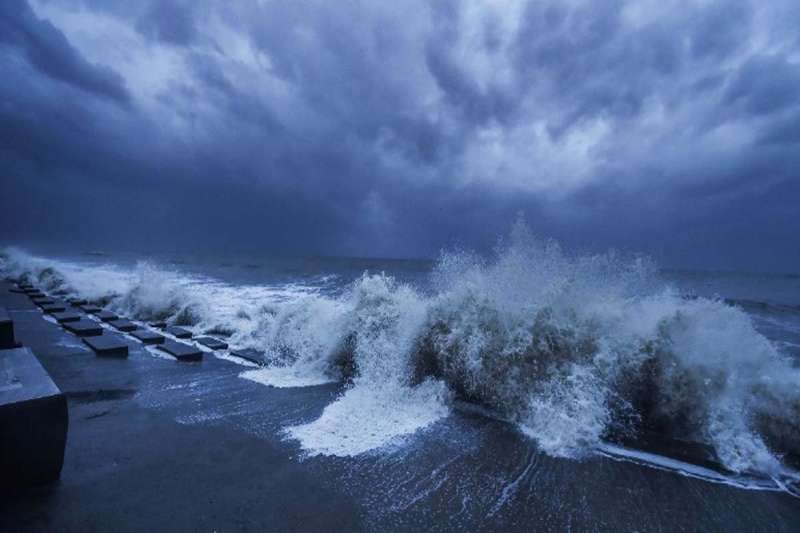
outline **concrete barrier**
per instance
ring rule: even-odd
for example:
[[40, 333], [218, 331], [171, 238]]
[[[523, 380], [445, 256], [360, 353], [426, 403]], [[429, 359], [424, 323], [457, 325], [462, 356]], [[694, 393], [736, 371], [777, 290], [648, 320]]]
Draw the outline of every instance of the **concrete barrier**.
[[163, 351], [171, 355], [180, 361], [197, 361], [202, 360], [202, 351], [193, 346], [167, 339], [162, 344], [158, 345], [158, 349]]
[[114, 321], [119, 319], [118, 315], [112, 312], [105, 310], [101, 310], [93, 313], [96, 317], [105, 322], [109, 322]]
[[112, 320], [108, 322], [111, 326], [120, 331], [127, 332], [131, 332], [139, 329], [139, 326], [127, 319], [122, 319]]
[[223, 350], [228, 348], [228, 344], [220, 340], [210, 337], [200, 337], [195, 339], [195, 341], [213, 350]]
[[164, 336], [156, 332], [149, 330], [144, 329], [140, 329], [131, 332], [130, 334], [141, 342], [145, 344], [160, 344], [164, 342], [165, 338]]
[[17, 347], [14, 335], [14, 330], [13, 321], [5, 308], [0, 308], [0, 349], [4, 350], [7, 349], [11, 349]]
[[42, 305], [42, 310], [46, 313], [51, 314], [59, 312], [63, 312], [66, 311], [67, 307], [63, 302], [54, 302], [54, 303]]
[[264, 353], [254, 349], [246, 348], [248, 349], [234, 349], [230, 351], [230, 354], [234, 356], [254, 363], [262, 366], [266, 365], [267, 361]]
[[53, 481], [59, 478], [63, 464], [68, 424], [68, 415], [66, 399], [28, 347], [0, 351], [0, 491], [8, 493], [27, 487]]
[[165, 329], [166, 332], [180, 339], [187, 339], [192, 337], [192, 333], [190, 331], [178, 326], [170, 326]]
[[103, 334], [103, 329], [101, 325], [94, 321], [83, 318], [77, 321], [63, 323], [62, 326], [68, 331], [78, 336], [82, 337], [97, 336]]
[[122, 339], [115, 335], [111, 334], [102, 334], [102, 335], [83, 338], [83, 342], [89, 346], [97, 355], [103, 356], [124, 357], [128, 357], [128, 346]]
[[83, 314], [75, 311], [64, 311], [62, 312], [57, 312], [52, 314], [53, 318], [60, 324], [68, 322], [74, 322], [82, 319], [84, 316]]

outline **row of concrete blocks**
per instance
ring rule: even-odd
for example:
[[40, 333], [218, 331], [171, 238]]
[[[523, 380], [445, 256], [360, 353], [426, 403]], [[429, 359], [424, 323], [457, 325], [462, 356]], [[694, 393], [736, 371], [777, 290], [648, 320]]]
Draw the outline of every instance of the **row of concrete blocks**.
[[29, 348], [22, 347], [15, 340], [13, 322], [5, 309], [0, 308], [0, 493], [5, 494], [58, 479], [63, 465], [68, 425], [68, 414], [66, 398]]
[[[41, 291], [29, 285], [19, 287], [19, 292], [23, 292], [46, 313], [50, 315], [68, 331], [80, 337], [97, 355], [123, 357], [128, 356], [128, 346], [120, 338], [103, 334], [104, 329], [98, 322], [88, 319], [83, 313], [90, 314], [120, 331], [128, 334], [145, 344], [152, 345], [181, 361], [197, 361], [202, 359], [202, 351], [192, 345], [172, 340], [152, 330], [143, 328], [131, 321], [80, 299], [71, 299], [66, 303], [52, 299]], [[150, 322], [149, 327], [160, 329], [178, 339], [190, 339], [212, 350], [228, 350], [228, 344], [216, 338], [206, 336], [192, 339], [193, 335], [189, 330], [176, 326], [169, 326], [163, 322]], [[248, 349], [231, 349], [230, 355], [261, 365], [265, 364], [264, 354], [256, 350]]]

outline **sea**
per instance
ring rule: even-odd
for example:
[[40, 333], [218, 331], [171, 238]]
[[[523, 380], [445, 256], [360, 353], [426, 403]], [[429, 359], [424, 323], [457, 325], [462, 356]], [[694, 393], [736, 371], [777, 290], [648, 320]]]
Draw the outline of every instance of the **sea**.
[[[490, 253], [444, 252], [434, 261], [316, 257], [290, 258], [254, 253], [227, 254], [78, 251], [9, 247], [0, 252], [0, 268], [5, 276], [30, 279], [54, 294], [84, 298], [138, 321], [162, 320], [223, 339], [233, 348], [250, 348], [264, 354], [266, 365], [241, 364], [241, 381], [279, 389], [337, 388], [327, 404], [312, 418], [288, 422], [280, 428], [281, 439], [298, 451], [295, 459], [352, 481], [355, 490], [374, 510], [377, 523], [396, 527], [424, 522], [490, 529], [487, 524], [503, 524], [503, 529], [582, 529], [667, 530], [677, 502], [688, 493], [701, 504], [681, 517], [715, 529], [730, 526], [765, 527], [775, 519], [762, 507], [751, 523], [709, 519], [706, 515], [757, 500], [759, 494], [778, 493], [800, 505], [800, 274], [666, 269], [642, 255], [616, 253], [575, 254], [522, 228], [517, 228]], [[621, 490], [640, 495], [645, 515], [630, 515], [612, 495]], [[568, 520], [556, 511], [567, 504], [571, 510]], [[792, 530], [794, 516], [777, 529]]]

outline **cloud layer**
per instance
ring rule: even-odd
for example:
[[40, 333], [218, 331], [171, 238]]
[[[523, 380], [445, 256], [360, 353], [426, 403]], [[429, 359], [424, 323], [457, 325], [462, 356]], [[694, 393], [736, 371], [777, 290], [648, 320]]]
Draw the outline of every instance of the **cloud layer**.
[[608, 1], [325, 2], [321, 1], [159, 2], [7, 0], [0, 6], [0, 239], [22, 241], [58, 241], [122, 247], [166, 246], [246, 248], [280, 252], [407, 256], [429, 256], [448, 245], [488, 247], [521, 210], [535, 230], [583, 248], [619, 247], [651, 253], [667, 265], [800, 270], [800, 176], [800, 38], [794, 21], [800, 20], [800, 5], [791, 1]]

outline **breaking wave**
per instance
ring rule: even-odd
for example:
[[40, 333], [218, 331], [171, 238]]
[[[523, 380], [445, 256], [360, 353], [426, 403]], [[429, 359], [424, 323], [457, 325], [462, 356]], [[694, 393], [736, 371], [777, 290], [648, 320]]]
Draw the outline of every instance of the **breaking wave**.
[[231, 344], [267, 351], [270, 366], [245, 372], [243, 377], [274, 386], [304, 386], [345, 379], [348, 387], [316, 420], [285, 429], [310, 454], [356, 455], [394, 442], [447, 416], [455, 398], [481, 405], [514, 423], [549, 455], [579, 459], [610, 441], [620, 442], [645, 432], [705, 444], [727, 470], [781, 476], [800, 451], [800, 370], [792, 359], [756, 330], [748, 313], [719, 299], [687, 298], [661, 280], [655, 264], [645, 258], [606, 254], [579, 256], [567, 255], [556, 242], [535, 238], [521, 222], [488, 260], [466, 252], [443, 254], [431, 276], [432, 290], [423, 291], [382, 274], [365, 274], [339, 296], [327, 296], [311, 286], [232, 286], [213, 279], [169, 271], [144, 262], [130, 269], [105, 265], [86, 266], [41, 259], [11, 248], [2, 257], [5, 272], [35, 279], [51, 291], [87, 297], [138, 319], [158, 318], [227, 336]]

